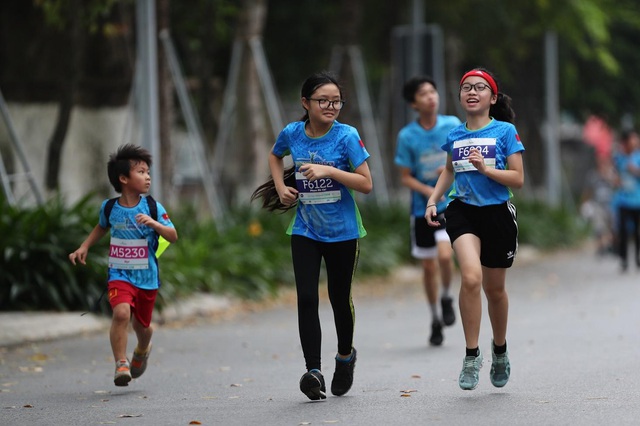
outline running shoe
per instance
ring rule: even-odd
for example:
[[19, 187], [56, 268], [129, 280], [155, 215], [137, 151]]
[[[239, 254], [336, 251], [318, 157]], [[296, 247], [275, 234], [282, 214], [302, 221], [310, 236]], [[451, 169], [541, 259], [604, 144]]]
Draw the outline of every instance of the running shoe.
[[136, 378], [140, 377], [145, 371], [147, 367], [148, 360], [152, 347], [150, 343], [146, 353], [142, 355], [139, 354], [134, 350], [132, 359], [130, 365], [131, 377]]
[[498, 387], [502, 387], [506, 385], [509, 379], [510, 375], [510, 363], [508, 355], [508, 351], [503, 354], [495, 354], [494, 349], [494, 344], [492, 340], [492, 361], [490, 373], [490, 379], [493, 386]]
[[443, 340], [442, 328], [443, 328], [442, 324], [439, 320], [435, 320], [432, 322], [431, 329], [431, 335], [429, 339], [430, 344], [436, 346], [438, 346], [442, 344]]
[[331, 391], [333, 395], [341, 396], [347, 393], [350, 389], [352, 385], [355, 366], [357, 358], [357, 351], [353, 347], [351, 359], [348, 361], [339, 360], [336, 356], [336, 365], [331, 385]]
[[453, 298], [449, 297], [441, 297], [441, 303], [443, 322], [446, 326], [450, 326], [454, 324], [456, 319], [455, 312], [453, 306]]
[[116, 362], [116, 365], [114, 379], [114, 384], [117, 386], [128, 386], [128, 384], [132, 378], [130, 370], [129, 362], [127, 359], [123, 359]]
[[482, 366], [483, 358], [481, 351], [478, 356], [465, 356], [463, 363], [463, 367], [459, 377], [459, 385], [461, 389], [466, 390], [472, 390], [476, 388], [478, 384], [479, 380], [479, 371]]
[[313, 369], [302, 376], [299, 383], [300, 389], [310, 400], [315, 400], [326, 399], [326, 390], [324, 378], [321, 372], [317, 369]]

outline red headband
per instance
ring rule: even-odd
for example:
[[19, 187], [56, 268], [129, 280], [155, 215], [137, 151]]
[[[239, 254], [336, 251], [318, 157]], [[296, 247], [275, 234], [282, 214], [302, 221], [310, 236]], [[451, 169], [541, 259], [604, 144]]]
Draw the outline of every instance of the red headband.
[[498, 88], [496, 83], [492, 77], [487, 73], [480, 70], [471, 70], [464, 74], [460, 82], [460, 87], [464, 80], [468, 77], [473, 76], [477, 76], [482, 78], [486, 80], [489, 84], [492, 90], [493, 94], [498, 94]]

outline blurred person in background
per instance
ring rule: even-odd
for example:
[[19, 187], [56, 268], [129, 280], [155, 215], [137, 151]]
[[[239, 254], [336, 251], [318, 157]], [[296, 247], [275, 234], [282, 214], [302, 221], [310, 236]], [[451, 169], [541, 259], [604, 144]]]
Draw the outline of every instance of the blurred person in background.
[[624, 130], [620, 137], [619, 151], [614, 154], [614, 163], [618, 175], [619, 183], [615, 196], [615, 204], [617, 208], [617, 222], [618, 252], [620, 257], [621, 269], [624, 273], [628, 268], [628, 247], [630, 234], [632, 234], [635, 249], [633, 261], [640, 269], [640, 146], [640, 138], [635, 130]]
[[[444, 144], [450, 130], [460, 124], [460, 120], [454, 116], [439, 114], [439, 94], [434, 80], [428, 76], [417, 76], [407, 81], [403, 88], [403, 97], [419, 116], [402, 128], [398, 133], [395, 162], [399, 169], [402, 184], [411, 190], [410, 230], [412, 256], [421, 261], [423, 272], [423, 284], [431, 315], [431, 334], [429, 338], [430, 344], [437, 346], [443, 343], [443, 325], [451, 326], [456, 321], [450, 289], [453, 269], [453, 251], [450, 240], [445, 229], [444, 212], [448, 202], [445, 196], [437, 201], [437, 213], [441, 224], [437, 227], [429, 227], [424, 216], [428, 199], [445, 165], [447, 154], [440, 148]], [[439, 289], [438, 272], [442, 289], [440, 300], [440, 310], [438, 304]]]

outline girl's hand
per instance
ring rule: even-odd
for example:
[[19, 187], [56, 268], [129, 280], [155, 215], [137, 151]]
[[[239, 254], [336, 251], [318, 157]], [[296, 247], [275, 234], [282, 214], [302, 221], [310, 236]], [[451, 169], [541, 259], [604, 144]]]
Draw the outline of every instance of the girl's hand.
[[470, 150], [470, 154], [468, 157], [469, 162], [476, 168], [479, 172], [484, 174], [485, 168], [484, 158], [480, 150], [476, 148], [471, 148]]
[[298, 195], [298, 190], [292, 187], [284, 186], [284, 188], [278, 191], [280, 201], [283, 205], [288, 206], [296, 202]]
[[334, 167], [319, 164], [307, 163], [300, 166], [299, 171], [310, 181], [314, 181], [318, 179], [330, 177], [331, 171]]
[[429, 205], [426, 209], [425, 213], [425, 217], [429, 226], [436, 227], [440, 226], [440, 222], [436, 220], [437, 216], [437, 206], [435, 205]]

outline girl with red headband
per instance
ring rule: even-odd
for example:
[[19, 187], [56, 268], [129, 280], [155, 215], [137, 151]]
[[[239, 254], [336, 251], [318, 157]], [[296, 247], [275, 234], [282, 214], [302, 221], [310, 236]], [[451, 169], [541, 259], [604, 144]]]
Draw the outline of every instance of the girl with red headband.
[[524, 182], [522, 153], [524, 149], [514, 125], [515, 116], [510, 97], [500, 92], [495, 78], [486, 69], [476, 68], [464, 74], [460, 82], [459, 101], [466, 114], [466, 122], [451, 130], [442, 149], [448, 153], [446, 165], [428, 201], [425, 216], [429, 225], [438, 227], [436, 205], [447, 189], [454, 187], [448, 195], [452, 199], [445, 212], [446, 228], [461, 269], [461, 284], [459, 302], [466, 344], [466, 353], [459, 379], [459, 387], [470, 391], [477, 386], [483, 357], [478, 344], [482, 311], [482, 289], [487, 299], [489, 315], [493, 333], [490, 381], [496, 388], [505, 386], [511, 374], [506, 341], [508, 311], [508, 296], [505, 289], [507, 268], [512, 266], [517, 250], [518, 231], [515, 206], [509, 201], [512, 196], [511, 188], [521, 188]]

